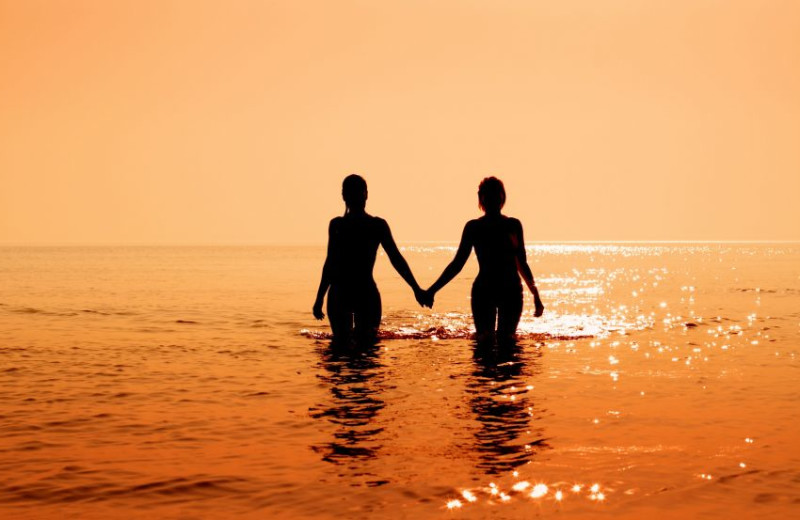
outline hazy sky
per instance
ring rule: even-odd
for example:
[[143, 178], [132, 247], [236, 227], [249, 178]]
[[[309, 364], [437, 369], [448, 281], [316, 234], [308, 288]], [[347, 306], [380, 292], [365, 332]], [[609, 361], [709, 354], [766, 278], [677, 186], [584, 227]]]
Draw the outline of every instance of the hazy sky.
[[528, 241], [590, 240], [800, 240], [800, 37], [800, 2], [793, 0], [550, 0], [254, 1], [0, 0], [0, 244], [135, 244], [324, 243], [328, 220], [343, 211], [339, 185], [346, 174], [360, 172], [370, 184], [369, 212], [387, 218], [399, 243], [458, 239], [465, 220], [478, 216], [476, 189], [481, 178], [492, 173], [507, 182], [507, 212], [522, 219]]

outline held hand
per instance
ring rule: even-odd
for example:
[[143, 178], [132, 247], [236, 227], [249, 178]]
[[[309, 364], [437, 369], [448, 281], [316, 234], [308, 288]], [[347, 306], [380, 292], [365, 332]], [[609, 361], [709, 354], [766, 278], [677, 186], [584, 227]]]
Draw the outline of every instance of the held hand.
[[433, 295], [426, 291], [419, 288], [414, 291], [417, 302], [423, 307], [432, 308], [433, 302]]
[[424, 290], [426, 297], [426, 302], [428, 307], [432, 309], [432, 308], [434, 304], [434, 299], [435, 293], [429, 290], [425, 291]]
[[428, 307], [432, 309], [434, 302], [435, 292], [434, 292], [429, 289], [425, 291], [422, 292], [424, 293], [426, 302]]
[[420, 288], [416, 288], [418, 289], [414, 289], [414, 293], [416, 301], [417, 301], [420, 306], [425, 307], [427, 302], [427, 300], [425, 296], [425, 292]]
[[314, 304], [312, 311], [314, 316], [317, 320], [321, 320], [325, 318], [325, 315], [322, 310], [322, 302], [317, 300]]

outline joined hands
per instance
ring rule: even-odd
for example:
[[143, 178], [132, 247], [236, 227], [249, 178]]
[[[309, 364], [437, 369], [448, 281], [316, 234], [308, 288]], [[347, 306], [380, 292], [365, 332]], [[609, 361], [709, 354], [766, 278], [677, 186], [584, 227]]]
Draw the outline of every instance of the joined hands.
[[434, 301], [434, 294], [429, 290], [423, 290], [419, 288], [414, 291], [416, 300], [423, 307], [432, 308]]

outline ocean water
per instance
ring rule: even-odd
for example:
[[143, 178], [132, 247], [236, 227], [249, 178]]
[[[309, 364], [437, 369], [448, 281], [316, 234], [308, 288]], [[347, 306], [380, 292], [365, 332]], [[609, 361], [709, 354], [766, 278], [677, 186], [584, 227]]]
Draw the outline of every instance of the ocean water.
[[[800, 244], [543, 244], [527, 248], [546, 309], [544, 317], [534, 318], [529, 294], [516, 348], [499, 352], [476, 349], [470, 337], [469, 288], [477, 269], [473, 256], [463, 273], [439, 294], [433, 310], [421, 309], [385, 257], [379, 257], [375, 272], [385, 308], [382, 339], [373, 350], [341, 351], [330, 349], [327, 323], [314, 321], [310, 311], [324, 258], [322, 247], [0, 248], [0, 518], [529, 518], [533, 516], [635, 518], [789, 518], [800, 512]], [[422, 286], [430, 285], [452, 257], [454, 246], [426, 244], [402, 249]]]

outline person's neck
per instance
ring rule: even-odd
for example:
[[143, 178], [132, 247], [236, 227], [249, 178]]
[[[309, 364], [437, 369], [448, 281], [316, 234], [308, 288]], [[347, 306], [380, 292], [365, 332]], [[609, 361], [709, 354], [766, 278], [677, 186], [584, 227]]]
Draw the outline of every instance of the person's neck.
[[365, 208], [357, 208], [355, 209], [351, 208], [347, 213], [348, 215], [357, 216], [362, 216], [366, 215], [366, 213]]
[[485, 216], [491, 218], [496, 218], [502, 216], [502, 214], [500, 210], [496, 210], [498, 211], [485, 211]]

